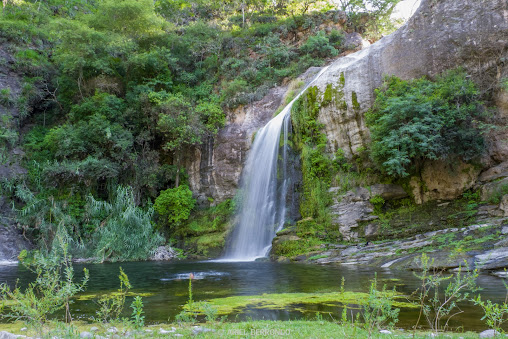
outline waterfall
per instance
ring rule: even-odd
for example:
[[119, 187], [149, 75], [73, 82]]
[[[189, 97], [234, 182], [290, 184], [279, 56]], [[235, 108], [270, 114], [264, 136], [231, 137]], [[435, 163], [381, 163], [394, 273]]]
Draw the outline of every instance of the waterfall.
[[[277, 232], [284, 226], [286, 214], [286, 196], [289, 183], [287, 163], [288, 159], [288, 140], [291, 129], [290, 111], [294, 102], [327, 70], [325, 66], [281, 112], [257, 132], [251, 149], [248, 155], [242, 175], [241, 187], [239, 193], [240, 202], [238, 223], [232, 233], [227, 245], [223, 261], [252, 261], [258, 258], [267, 256], [271, 248], [271, 243]], [[279, 159], [279, 152], [282, 149], [282, 153]]]

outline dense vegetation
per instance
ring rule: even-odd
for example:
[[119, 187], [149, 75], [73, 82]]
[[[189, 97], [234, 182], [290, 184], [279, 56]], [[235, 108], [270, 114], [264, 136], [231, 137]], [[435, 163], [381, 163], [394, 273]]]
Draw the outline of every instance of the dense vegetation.
[[[337, 8], [327, 1], [253, 1], [245, 2], [149, 0], [74, 0], [16, 1], [6, 0], [0, 16], [0, 40], [6, 52], [1, 55], [0, 66], [21, 76], [21, 83], [12, 82], [0, 92], [0, 104], [7, 114], [2, 114], [0, 126], [0, 161], [9, 162], [9, 151], [21, 145], [25, 153], [23, 165], [28, 175], [2, 181], [2, 192], [13, 199], [19, 211], [19, 222], [25, 235], [38, 242], [41, 247], [50, 250], [56, 233], [61, 229], [66, 231], [73, 252], [103, 260], [142, 259], [163, 241], [154, 228], [171, 238], [193, 233], [189, 217], [197, 208], [187, 185], [184, 162], [189, 150], [210, 140], [225, 123], [227, 113], [236, 107], [262, 98], [269, 88], [298, 75], [311, 66], [319, 66], [327, 59], [346, 51], [344, 27], [376, 39], [393, 27], [389, 17], [398, 0], [372, 1], [341, 1]], [[129, 243], [127, 236], [113, 239], [107, 234], [139, 234], [137, 245]], [[216, 229], [224, 234], [226, 222]]]
[[374, 108], [367, 118], [372, 137], [372, 158], [379, 167], [390, 176], [401, 177], [408, 176], [409, 172], [418, 173], [425, 160], [448, 159], [459, 158], [465, 161], [469, 161], [481, 155], [485, 148], [480, 121], [485, 116], [476, 86], [462, 70], [454, 70], [440, 76], [433, 81], [424, 78], [411, 81], [403, 81], [394, 77], [387, 79], [383, 87], [376, 91], [376, 100]]

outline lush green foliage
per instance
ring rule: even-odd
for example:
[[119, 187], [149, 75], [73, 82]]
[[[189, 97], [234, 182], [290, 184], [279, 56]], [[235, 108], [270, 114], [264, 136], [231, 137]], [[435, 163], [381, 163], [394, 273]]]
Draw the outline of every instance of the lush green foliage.
[[376, 91], [376, 99], [374, 109], [366, 116], [372, 137], [372, 158], [388, 175], [403, 177], [414, 171], [418, 172], [424, 160], [451, 159], [458, 157], [465, 161], [472, 160], [482, 154], [485, 144], [478, 121], [484, 115], [476, 86], [461, 70], [454, 70], [437, 77], [434, 82], [423, 78], [411, 81], [404, 81], [394, 77], [388, 78], [383, 86]]
[[[12, 120], [7, 114], [0, 121], [0, 163], [9, 161], [8, 154], [22, 139], [27, 178], [13, 180], [10, 192], [19, 210], [19, 221], [26, 233], [48, 251], [60, 224], [69, 236], [69, 250], [80, 256], [92, 255], [102, 260], [139, 259], [162, 241], [150, 230], [151, 202], [155, 200], [158, 214], [174, 227], [168, 236], [179, 237], [205, 235], [200, 246], [223, 243], [226, 221], [207, 222], [219, 236], [190, 224], [183, 226], [193, 206], [189, 197], [179, 213], [170, 211], [167, 188], [186, 187], [185, 165], [189, 163], [187, 156], [204, 143], [210, 142], [226, 121], [226, 110], [261, 99], [270, 88], [300, 74], [309, 67], [322, 65], [324, 61], [348, 49], [344, 44], [344, 32], [336, 27], [344, 18], [329, 2], [312, 0], [228, 2], [196, 0], [43, 0], [5, 1], [0, 16], [0, 43], [5, 46], [6, 58], [0, 57], [0, 66], [19, 75], [21, 83], [0, 90], [0, 105], [8, 111], [19, 112]], [[327, 171], [316, 150], [309, 150], [307, 169], [319, 162], [316, 177]], [[19, 138], [17, 130], [26, 122], [35, 127]], [[125, 204], [121, 207], [118, 187], [128, 187], [129, 193], [121, 194]], [[138, 232], [137, 241], [126, 238], [128, 232]], [[326, 202], [319, 197], [320, 216]], [[311, 185], [320, 185], [316, 179]]]
[[154, 208], [157, 213], [163, 220], [162, 224], [166, 224], [173, 228], [178, 226], [189, 218], [191, 210], [194, 208], [195, 200], [192, 196], [192, 192], [187, 185], [181, 185], [179, 187], [162, 191], [155, 201]]
[[[294, 145], [301, 153], [303, 184], [303, 190], [300, 203], [300, 212], [305, 223], [298, 223], [300, 231], [314, 233], [313, 230], [324, 229], [331, 231], [330, 217], [328, 212], [328, 208], [332, 201], [330, 193], [328, 192], [334, 171], [334, 162], [330, 156], [326, 154], [326, 136], [322, 131], [323, 126], [317, 121], [317, 116], [320, 107], [319, 98], [319, 93], [316, 87], [311, 87], [300, 98], [294, 105], [292, 109], [292, 119], [294, 130], [293, 138], [294, 140]], [[330, 234], [331, 238], [335, 235]], [[301, 228], [305, 225], [305, 229]]]
[[36, 328], [38, 332], [42, 334], [42, 327], [46, 322], [49, 316], [64, 308], [66, 321], [72, 321], [69, 306], [72, 297], [84, 289], [89, 277], [87, 269], [84, 269], [84, 276], [81, 283], [74, 282], [74, 273], [71, 256], [69, 254], [65, 237], [60, 234], [52, 252], [47, 254], [35, 250], [30, 258], [24, 257], [22, 262], [25, 267], [37, 276], [24, 291], [18, 286], [12, 289], [5, 283], [0, 285], [0, 311], [7, 302], [9, 313], [0, 312], [0, 316], [21, 320]]
[[146, 211], [136, 206], [132, 190], [128, 188], [118, 187], [116, 195], [112, 203], [96, 200], [91, 196], [89, 196], [90, 216], [90, 223], [95, 226], [96, 231], [95, 235], [97, 239], [94, 243], [95, 247], [96, 258], [102, 261], [107, 259], [115, 261], [120, 260], [141, 260], [145, 259], [150, 255], [156, 247], [162, 245], [164, 241], [162, 237], [154, 230], [152, 223], [152, 218], [153, 210], [150, 208]]

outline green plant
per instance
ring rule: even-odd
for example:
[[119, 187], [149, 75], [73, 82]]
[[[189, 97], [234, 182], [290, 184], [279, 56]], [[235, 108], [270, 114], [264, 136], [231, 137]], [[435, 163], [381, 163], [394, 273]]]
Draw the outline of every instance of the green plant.
[[207, 321], [210, 322], [214, 322], [217, 320], [218, 316], [218, 309], [209, 304], [210, 303], [205, 302], [201, 307], [202, 308], [205, 315]]
[[394, 297], [396, 293], [395, 288], [391, 291], [387, 291], [385, 284], [381, 290], [377, 290], [377, 275], [375, 275], [374, 279], [372, 279], [369, 291], [369, 295], [366, 303], [362, 307], [362, 316], [364, 320], [366, 328], [369, 334], [369, 338], [371, 337], [374, 330], [376, 329], [380, 329], [384, 326], [393, 327], [398, 320], [399, 310], [398, 308], [393, 308]]
[[483, 117], [482, 103], [479, 99], [479, 91], [463, 70], [458, 69], [442, 74], [432, 81], [423, 78], [410, 81], [404, 81], [394, 77], [386, 79], [384, 85], [376, 91], [376, 99], [374, 107], [367, 115], [367, 123], [371, 131], [372, 139], [372, 157], [375, 163], [390, 176], [404, 177], [413, 172], [418, 173], [425, 160], [461, 158], [465, 162], [479, 156], [485, 148], [485, 142], [481, 130], [476, 122]]
[[378, 215], [382, 213], [382, 209], [385, 203], [385, 201], [383, 197], [379, 195], [374, 195], [371, 199], [370, 197], [370, 201], [374, 206], [374, 212], [377, 216]]
[[94, 244], [94, 248], [96, 259], [102, 262], [108, 259], [113, 261], [118, 260], [138, 260], [145, 259], [152, 254], [156, 247], [161, 246], [164, 240], [160, 234], [153, 229], [152, 221], [153, 209], [144, 210], [136, 206], [134, 195], [131, 188], [127, 187], [117, 187], [116, 195], [111, 203], [103, 201], [97, 200], [92, 196], [88, 196], [88, 202], [87, 211], [90, 217], [90, 223], [95, 225], [97, 241]]
[[[128, 292], [132, 287], [130, 283], [127, 275], [120, 266], [120, 272], [119, 276], [120, 286], [116, 293], [109, 295], [105, 295], [98, 300], [97, 301], [99, 308], [96, 312], [97, 317], [96, 320], [100, 322], [105, 323], [118, 320], [124, 308], [125, 300]], [[141, 312], [142, 310], [142, 302], [141, 304]], [[136, 311], [140, 311], [137, 308]], [[141, 318], [137, 320], [142, 320]]]
[[11, 91], [10, 87], [8, 87], [0, 89], [0, 104], [1, 104], [7, 107], [11, 105], [12, 105], [13, 101], [11, 95]]
[[187, 185], [181, 185], [178, 187], [162, 191], [155, 201], [154, 208], [158, 215], [163, 219], [163, 223], [172, 228], [176, 227], [189, 218], [191, 210], [195, 207], [195, 201], [192, 196], [192, 192]]
[[130, 306], [133, 310], [131, 318], [132, 318], [132, 322], [134, 326], [137, 330], [141, 329], [144, 325], [144, 321], [145, 317], [143, 315], [144, 311], [143, 310], [143, 304], [142, 299], [140, 296], [136, 296]]
[[[478, 275], [478, 270], [464, 270], [461, 265], [455, 273], [447, 275], [441, 270], [434, 269], [434, 259], [430, 260], [424, 252], [419, 259], [419, 262], [422, 272], [414, 275], [420, 280], [421, 284], [420, 288], [415, 292], [420, 308], [419, 316], [416, 324], [413, 328], [417, 328], [422, 317], [424, 317], [432, 331], [436, 334], [440, 331], [446, 330], [449, 322], [451, 318], [463, 312], [459, 307], [458, 303], [469, 300], [470, 293], [473, 293], [479, 289], [475, 282]], [[443, 285], [447, 283], [443, 290]]]
[[189, 275], [188, 296], [188, 300], [184, 306], [183, 310], [178, 314], [177, 315], [175, 319], [179, 322], [189, 323], [193, 323], [196, 322], [197, 314], [197, 308], [193, 299], [192, 288], [192, 281], [194, 277], [193, 273], [190, 273]]
[[503, 303], [495, 303], [489, 300], [482, 300], [480, 294], [477, 295], [477, 297], [471, 300], [474, 304], [479, 306], [483, 309], [484, 315], [481, 320], [485, 320], [490, 329], [492, 329], [496, 332], [495, 335], [504, 333], [502, 325], [508, 321], [508, 284], [503, 281], [506, 290], [506, 294], [505, 299]]
[[331, 45], [328, 37], [326, 36], [324, 31], [319, 31], [316, 35], [310, 36], [300, 48], [300, 51], [305, 54], [310, 54], [315, 57], [329, 58], [337, 55], [338, 51]]
[[16, 320], [22, 320], [34, 328], [40, 333], [49, 316], [53, 315], [56, 311], [64, 309], [66, 322], [71, 322], [72, 318], [69, 305], [73, 296], [84, 290], [89, 278], [89, 271], [84, 268], [84, 277], [80, 283], [74, 282], [74, 270], [72, 264], [72, 258], [69, 254], [66, 236], [61, 227], [56, 236], [53, 249], [50, 253], [34, 252], [31, 257], [21, 257], [24, 266], [37, 276], [23, 292], [19, 286], [12, 289], [5, 283], [0, 285], [0, 310], [7, 302], [9, 310], [5, 313], [0, 312], [0, 316]]

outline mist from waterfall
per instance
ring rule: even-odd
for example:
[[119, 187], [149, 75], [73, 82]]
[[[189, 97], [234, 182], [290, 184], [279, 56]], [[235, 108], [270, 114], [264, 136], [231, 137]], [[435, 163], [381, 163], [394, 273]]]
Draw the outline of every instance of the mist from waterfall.
[[288, 139], [291, 132], [291, 123], [290, 114], [293, 103], [327, 70], [325, 66], [298, 94], [282, 111], [257, 132], [242, 173], [241, 187], [239, 193], [239, 209], [238, 222], [229, 239], [222, 261], [252, 261], [258, 258], [267, 256], [271, 248], [272, 241], [276, 234], [284, 225], [286, 218], [286, 200], [287, 190], [289, 186], [288, 163], [289, 150]]

